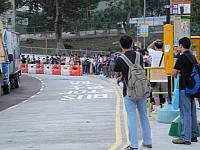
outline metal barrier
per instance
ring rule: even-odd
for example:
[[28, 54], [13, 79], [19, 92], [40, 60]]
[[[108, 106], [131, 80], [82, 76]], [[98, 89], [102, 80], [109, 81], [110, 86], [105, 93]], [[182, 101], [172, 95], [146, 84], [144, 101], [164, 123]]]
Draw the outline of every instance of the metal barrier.
[[28, 67], [28, 73], [31, 74], [36, 74], [36, 64], [29, 64]]
[[[165, 81], [165, 82], [169, 81], [167, 79], [167, 75], [165, 71], [165, 67], [145, 67], [146, 72], [147, 76], [147, 79], [149, 79], [151, 83], [152, 82], [161, 82]], [[153, 119], [152, 116], [151, 110], [151, 106], [150, 97], [148, 99], [148, 114], [149, 119]], [[168, 94], [168, 91], [164, 91], [166, 92], [152, 92], [152, 94]], [[171, 80], [171, 87], [172, 85], [171, 89], [173, 89], [173, 80]], [[170, 92], [173, 93], [173, 91]]]
[[77, 54], [81, 56], [85, 55], [84, 54], [88, 56], [92, 56], [91, 57], [97, 54], [103, 54], [105, 55], [111, 53], [107, 51], [95, 51], [91, 50], [75, 49], [63, 49], [51, 48], [35, 47], [29, 47], [21, 46], [20, 49], [21, 47], [21, 52], [23, 53], [32, 54], [49, 55], [53, 55], [58, 54], [56, 55], [61, 55], [65, 54], [67, 56], [71, 56]]

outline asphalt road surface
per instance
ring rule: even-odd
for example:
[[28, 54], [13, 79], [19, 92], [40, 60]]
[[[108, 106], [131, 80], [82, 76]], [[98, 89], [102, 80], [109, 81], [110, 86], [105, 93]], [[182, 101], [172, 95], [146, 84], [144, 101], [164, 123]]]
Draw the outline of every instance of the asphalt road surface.
[[39, 92], [41, 85], [40, 81], [39, 80], [29, 76], [24, 75], [20, 77], [20, 87], [17, 89], [15, 89], [11, 90], [11, 93], [3, 96], [0, 96], [0, 111], [4, 110], [10, 107], [14, 106], [27, 99], [36, 93]]
[[[120, 146], [122, 137], [120, 121], [124, 121], [119, 116], [122, 106], [120, 100], [119, 94], [116, 94], [116, 90], [112, 84], [92, 77], [68, 77], [60, 76], [34, 75], [41, 80], [39, 81], [36, 79], [25, 76], [22, 77], [22, 84], [19, 90], [13, 91], [10, 95], [6, 95], [1, 101], [4, 105], [1, 109], [9, 108], [7, 109], [0, 112], [0, 150], [95, 150], [107, 150], [105, 149], [113, 150]], [[7, 108], [12, 105], [18, 103], [23, 100], [23, 102], [13, 107]], [[5, 103], [9, 101], [10, 105]], [[40, 81], [41, 83], [41, 89], [40, 87]]]

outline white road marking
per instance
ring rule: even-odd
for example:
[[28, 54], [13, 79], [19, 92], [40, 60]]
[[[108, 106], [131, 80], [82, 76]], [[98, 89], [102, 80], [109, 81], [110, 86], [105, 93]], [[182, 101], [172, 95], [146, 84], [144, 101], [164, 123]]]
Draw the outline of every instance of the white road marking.
[[16, 105], [9, 107], [8, 110], [11, 109], [18, 107], [20, 105]]
[[27, 100], [26, 100], [21, 103], [25, 103], [29, 101]]
[[29, 98], [34, 98], [36, 96], [34, 95]]

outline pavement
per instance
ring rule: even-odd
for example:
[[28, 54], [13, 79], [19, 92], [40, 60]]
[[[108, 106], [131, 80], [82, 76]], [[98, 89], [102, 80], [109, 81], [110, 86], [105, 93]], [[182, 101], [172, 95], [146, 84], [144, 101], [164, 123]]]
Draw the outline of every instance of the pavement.
[[[117, 97], [111, 85], [101, 80], [88, 77], [71, 77], [59, 76], [37, 75], [32, 75], [41, 82], [41, 90], [21, 103], [4, 110], [0, 112], [0, 150], [95, 150], [93, 149], [103, 150], [108, 149], [114, 145], [116, 141], [116, 128], [115, 124], [116, 116], [116, 101]], [[31, 82], [28, 84], [35, 84]]]
[[[127, 127], [127, 118], [123, 104], [122, 97], [118, 90], [121, 90], [122, 86], [116, 86], [115, 79], [110, 79], [99, 76], [92, 76], [74, 77], [39, 75], [34, 75], [32, 76], [38, 80], [28, 83], [34, 86], [36, 82], [40, 81], [40, 89], [39, 91], [30, 97], [27, 97], [25, 100], [18, 104], [8, 108], [0, 112], [0, 150], [95, 150], [122, 150], [124, 146], [128, 144]], [[200, 149], [200, 137], [198, 142], [188, 146], [184, 145], [175, 145], [171, 142], [173, 138], [168, 135], [170, 124], [158, 123], [156, 119], [158, 117], [154, 114], [155, 119], [150, 121], [152, 130], [153, 147], [152, 150], [195, 150]], [[200, 110], [197, 108], [198, 119], [200, 120]], [[140, 128], [140, 145], [142, 144], [141, 130]], [[140, 146], [140, 150], [144, 150], [147, 148]], [[19, 96], [14, 98], [19, 100]]]
[[[176, 137], [173, 137], [169, 136], [169, 131], [171, 124], [169, 124], [159, 123], [157, 120], [157, 114], [152, 114], [152, 115], [154, 119], [150, 120], [150, 121], [152, 132], [153, 147], [152, 150], [187, 150], [199, 150], [200, 148], [200, 136], [197, 143], [193, 143], [190, 145], [176, 145], [172, 143], [172, 140]], [[200, 108], [198, 103], [196, 100], [197, 108], [197, 117], [200, 122]], [[115, 79], [103, 78], [105, 77], [100, 76], [99, 78], [103, 79], [101, 80], [106, 80], [112, 83], [114, 83], [116, 82]], [[142, 141], [140, 138], [140, 146], [139, 150], [143, 150], [148, 149], [141, 146]], [[121, 84], [120, 89], [122, 89], [122, 85]], [[140, 136], [141, 138], [141, 135]]]
[[21, 76], [20, 77], [20, 84], [19, 88], [15, 89], [12, 89], [10, 94], [5, 95], [1, 96], [0, 97], [0, 111], [2, 111], [6, 109], [16, 105], [27, 99], [38, 92], [39, 92], [40, 88], [41, 88], [41, 84], [39, 80], [35, 78], [25, 75]]

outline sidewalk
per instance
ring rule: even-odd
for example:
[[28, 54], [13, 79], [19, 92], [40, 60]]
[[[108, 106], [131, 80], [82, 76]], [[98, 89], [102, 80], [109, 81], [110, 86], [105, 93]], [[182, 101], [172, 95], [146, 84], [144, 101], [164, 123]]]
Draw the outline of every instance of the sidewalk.
[[[197, 143], [193, 143], [190, 145], [176, 145], [172, 143], [172, 141], [173, 137], [169, 136], [169, 134], [170, 124], [166, 124], [157, 122], [157, 115], [154, 115], [155, 119], [156, 120], [151, 121], [152, 134], [153, 144], [153, 149], [151, 150], [170, 150], [199, 150], [200, 148], [200, 138], [198, 138], [198, 142]], [[198, 107], [197, 112], [198, 120], [200, 120], [200, 110]], [[145, 149], [146, 148], [141, 148], [141, 150]]]
[[[153, 147], [152, 150], [199, 150], [200, 148], [200, 136], [197, 143], [193, 143], [190, 145], [176, 145], [172, 143], [172, 139], [174, 139], [173, 137], [169, 136], [169, 131], [171, 124], [169, 124], [159, 123], [157, 120], [157, 114], [152, 114], [154, 119], [151, 122], [150, 120], [152, 132]], [[99, 76], [100, 79], [110, 81], [108, 82], [116, 83], [116, 80], [112, 78], [112, 79], [102, 77], [104, 76]], [[197, 115], [199, 122], [200, 120], [200, 109], [197, 104]], [[145, 150], [148, 149], [141, 146], [139, 149], [141, 150]], [[119, 87], [122, 88], [122, 86]]]

